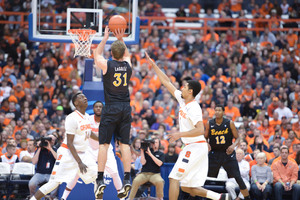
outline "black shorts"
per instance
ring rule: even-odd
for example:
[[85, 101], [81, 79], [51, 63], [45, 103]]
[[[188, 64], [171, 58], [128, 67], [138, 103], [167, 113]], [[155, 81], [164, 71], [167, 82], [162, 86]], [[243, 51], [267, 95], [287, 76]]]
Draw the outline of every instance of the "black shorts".
[[215, 177], [215, 179], [218, 175], [219, 171], [222, 165], [226, 172], [227, 172], [228, 178], [235, 178], [241, 176], [240, 173], [238, 163], [236, 159], [236, 157], [235, 150], [232, 154], [228, 155], [227, 156], [226, 152], [222, 152], [210, 151], [209, 154], [209, 164], [208, 177]]
[[124, 144], [129, 144], [130, 131], [132, 119], [131, 114], [131, 110], [130, 103], [128, 102], [117, 102], [119, 103], [107, 104], [105, 105], [102, 110], [100, 126], [99, 127], [99, 144], [110, 144], [112, 137], [113, 134], [115, 134], [115, 139], [119, 141]]

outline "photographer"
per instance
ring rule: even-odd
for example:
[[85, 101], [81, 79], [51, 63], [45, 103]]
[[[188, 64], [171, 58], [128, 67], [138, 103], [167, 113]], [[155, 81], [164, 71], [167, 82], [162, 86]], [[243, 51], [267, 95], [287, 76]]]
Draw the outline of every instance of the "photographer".
[[141, 155], [142, 171], [141, 173], [137, 175], [133, 181], [131, 192], [129, 198], [130, 200], [134, 199], [139, 186], [147, 182], [150, 182], [156, 186], [156, 194], [158, 199], [163, 199], [163, 193], [164, 181], [161, 176], [160, 173], [160, 168], [162, 165], [164, 161], [164, 155], [163, 153], [159, 151], [160, 141], [158, 138], [154, 138], [151, 142], [147, 140], [142, 142], [141, 147]]
[[[34, 176], [31, 179], [29, 183], [30, 195], [34, 195], [38, 187], [42, 184], [48, 181], [50, 177], [54, 164], [57, 158], [57, 154], [56, 152], [57, 150], [54, 145], [56, 140], [55, 136], [51, 135], [50, 135], [46, 137], [42, 137], [40, 141], [37, 144], [37, 149], [35, 154], [32, 159], [32, 163], [37, 166], [36, 167], [36, 172]], [[51, 197], [55, 197], [56, 191], [56, 190], [51, 193]]]

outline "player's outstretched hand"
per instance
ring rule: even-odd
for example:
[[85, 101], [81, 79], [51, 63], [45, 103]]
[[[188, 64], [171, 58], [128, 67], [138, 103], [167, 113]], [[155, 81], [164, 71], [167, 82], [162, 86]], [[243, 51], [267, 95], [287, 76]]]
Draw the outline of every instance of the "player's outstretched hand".
[[110, 33], [109, 28], [107, 25], [105, 28], [104, 35], [104, 37], [102, 38], [107, 39], [109, 38], [109, 31]]
[[87, 168], [88, 168], [83, 162], [79, 162], [81, 163], [78, 163], [79, 168], [81, 173], [83, 174], [87, 172]]
[[226, 151], [227, 155], [229, 155], [233, 153], [234, 149], [234, 147], [232, 145], [228, 147]]
[[117, 29], [117, 31], [116, 29], [114, 33], [113, 31], [114, 36], [119, 40], [122, 40], [124, 36], [125, 30], [126, 29]]
[[169, 139], [169, 143], [172, 143], [179, 139], [180, 139], [180, 132], [174, 132], [176, 133], [171, 133], [167, 135], [168, 139]]

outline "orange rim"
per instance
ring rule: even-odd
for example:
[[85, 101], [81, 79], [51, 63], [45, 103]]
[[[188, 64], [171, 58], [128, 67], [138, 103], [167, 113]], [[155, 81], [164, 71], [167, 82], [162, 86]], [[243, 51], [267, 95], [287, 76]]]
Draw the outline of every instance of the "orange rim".
[[95, 30], [87, 29], [70, 29], [69, 28], [68, 33], [74, 34], [72, 35], [78, 35], [78, 40], [83, 41], [87, 41], [89, 39], [89, 35], [95, 34], [96, 32]]

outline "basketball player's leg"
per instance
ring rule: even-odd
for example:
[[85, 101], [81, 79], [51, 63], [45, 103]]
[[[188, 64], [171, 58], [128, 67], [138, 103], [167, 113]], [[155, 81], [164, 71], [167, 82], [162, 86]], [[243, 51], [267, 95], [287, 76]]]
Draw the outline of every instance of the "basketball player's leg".
[[109, 173], [113, 180], [114, 185], [117, 191], [120, 191], [122, 187], [122, 183], [121, 179], [119, 175], [117, 163], [113, 149], [112, 145], [110, 145], [107, 154], [107, 160], [105, 168], [105, 170]]
[[234, 152], [233, 156], [228, 156], [226, 160], [227, 161], [223, 163], [223, 166], [225, 170], [229, 176], [230, 177], [234, 177], [238, 185], [239, 185], [240, 191], [243, 195], [245, 198], [245, 200], [249, 200], [250, 198], [249, 192], [241, 176], [237, 160], [236, 159], [235, 153]]
[[70, 194], [72, 190], [75, 186], [79, 178], [79, 174], [76, 174], [76, 178], [75, 176], [74, 179], [71, 181], [67, 183], [66, 187], [62, 196], [62, 199], [66, 200], [69, 195]]
[[178, 200], [179, 192], [179, 180], [173, 179], [174, 178], [169, 178], [169, 200]]
[[49, 182], [43, 185], [35, 194], [30, 200], [38, 200], [45, 196], [46, 195], [51, 192], [59, 186], [59, 182], [53, 181], [49, 181]]
[[128, 195], [131, 188], [130, 176], [131, 166], [131, 152], [129, 143], [130, 141], [130, 133], [132, 117], [131, 116], [131, 108], [129, 104], [127, 105], [124, 104], [121, 121], [118, 125], [116, 130], [116, 137], [119, 138], [120, 144], [120, 149], [122, 154], [122, 158], [124, 169], [124, 174], [123, 187], [119, 193], [117, 194], [118, 198], [126, 198]]

